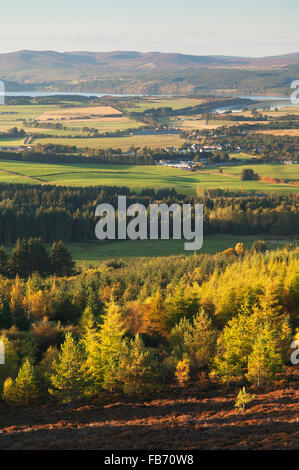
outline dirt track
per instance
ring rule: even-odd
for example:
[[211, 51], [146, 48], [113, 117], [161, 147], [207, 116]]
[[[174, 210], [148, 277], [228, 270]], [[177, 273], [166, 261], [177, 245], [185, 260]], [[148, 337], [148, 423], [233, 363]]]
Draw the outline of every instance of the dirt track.
[[243, 415], [234, 410], [234, 401], [239, 387], [230, 387], [225, 390], [217, 385], [208, 383], [200, 387], [189, 387], [183, 391], [173, 390], [168, 398], [163, 396], [136, 402], [132, 400], [109, 403], [96, 403], [69, 408], [53, 404], [22, 409], [8, 408], [4, 405], [0, 405], [0, 449], [102, 449], [106, 450], [149, 449], [163, 450], [182, 449], [299, 449], [299, 368], [293, 367], [288, 370], [285, 378], [271, 388], [255, 391], [256, 397], [253, 403]]

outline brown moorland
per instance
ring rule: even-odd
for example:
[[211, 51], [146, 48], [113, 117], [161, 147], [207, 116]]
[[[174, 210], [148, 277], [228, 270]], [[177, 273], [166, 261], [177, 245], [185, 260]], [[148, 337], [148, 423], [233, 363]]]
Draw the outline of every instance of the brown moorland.
[[255, 393], [255, 398], [242, 415], [233, 407], [241, 384], [222, 386], [208, 380], [201, 380], [201, 385], [193, 385], [180, 390], [175, 386], [162, 394], [140, 399], [121, 399], [115, 396], [113, 400], [103, 397], [100, 401], [68, 407], [53, 403], [33, 407], [9, 408], [2, 404], [0, 408], [0, 449], [99, 449], [110, 450], [157, 449], [161, 450], [194, 449], [299, 449], [299, 415], [298, 411], [299, 395], [299, 368], [295, 366], [288, 368], [283, 376], [273, 384], [261, 389], [247, 388], [250, 393]]

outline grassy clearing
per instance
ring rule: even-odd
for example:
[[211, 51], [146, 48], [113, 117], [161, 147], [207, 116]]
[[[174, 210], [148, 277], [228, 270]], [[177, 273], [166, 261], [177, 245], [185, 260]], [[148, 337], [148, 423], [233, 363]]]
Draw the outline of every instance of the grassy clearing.
[[[135, 257], [147, 257], [156, 256], [161, 257], [181, 254], [188, 255], [193, 255], [193, 251], [184, 250], [184, 240], [127, 240], [123, 241], [93, 241], [82, 243], [70, 243], [65, 244], [72, 254], [74, 260], [80, 265], [96, 265], [105, 259]], [[255, 240], [260, 239], [258, 236], [244, 236], [224, 234], [225, 235], [213, 235], [205, 237], [202, 249], [196, 253], [214, 254], [234, 246], [239, 242], [242, 242], [246, 248], [250, 248]], [[268, 249], [274, 249], [280, 247], [284, 244], [290, 241], [286, 239], [276, 239], [261, 237], [267, 241]]]
[[[25, 162], [17, 162], [0, 160], [0, 181], [9, 181], [14, 178], [24, 177], [21, 182], [61, 185], [77, 186], [108, 185], [126, 186], [137, 191], [147, 187], [158, 189], [164, 187], [175, 187], [181, 194], [196, 195], [196, 186], [207, 188], [219, 188], [240, 191], [254, 190], [258, 192], [265, 192], [296, 193], [298, 188], [289, 184], [278, 185], [273, 183], [266, 183], [258, 181], [242, 181], [238, 176], [245, 166], [224, 167], [224, 173], [219, 175], [215, 169], [210, 174], [208, 169], [195, 172], [158, 166], [140, 166], [104, 164], [93, 165], [85, 164], [49, 164]], [[299, 178], [297, 169], [284, 166], [268, 165], [256, 165], [255, 171], [266, 176], [283, 175], [279, 172], [285, 172], [287, 177], [291, 171], [293, 177]], [[10, 176], [6, 173], [10, 171]]]

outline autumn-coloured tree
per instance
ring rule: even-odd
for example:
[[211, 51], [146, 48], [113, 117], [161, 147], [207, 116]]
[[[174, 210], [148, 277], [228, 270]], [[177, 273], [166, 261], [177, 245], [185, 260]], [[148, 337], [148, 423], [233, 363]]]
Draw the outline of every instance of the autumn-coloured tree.
[[282, 364], [282, 358], [276, 348], [277, 346], [274, 333], [268, 325], [261, 331], [260, 331], [253, 344], [252, 351], [248, 358], [248, 371], [246, 376], [249, 381], [256, 384], [259, 387], [265, 383], [272, 380], [275, 376], [275, 374], [281, 370]]
[[24, 297], [23, 301], [24, 309], [26, 313], [27, 318], [31, 320], [40, 320], [44, 317], [50, 314], [50, 307], [47, 294], [42, 290], [37, 290], [39, 291], [29, 293]]
[[243, 256], [245, 252], [244, 244], [239, 242], [240, 243], [237, 243], [235, 247], [235, 251], [238, 256]]
[[243, 413], [244, 413], [245, 409], [245, 406], [249, 403], [250, 403], [254, 400], [255, 396], [250, 394], [246, 392], [246, 388], [244, 387], [239, 391], [235, 404], [235, 408], [236, 408]]
[[190, 360], [187, 358], [183, 359], [177, 363], [175, 374], [176, 378], [180, 385], [184, 385], [185, 384], [189, 381], [190, 377]]
[[195, 292], [191, 289], [187, 289], [182, 284], [170, 295], [168, 297], [166, 301], [166, 325], [169, 331], [176, 324], [180, 321], [180, 319], [185, 317], [191, 319], [195, 315], [198, 310], [199, 303], [198, 298]]
[[11, 377], [7, 379], [4, 384], [3, 394], [3, 398], [6, 402], [10, 402], [16, 404], [29, 404], [34, 402], [38, 400], [39, 396], [39, 391], [35, 374], [35, 370], [28, 358], [24, 361], [14, 382]]
[[134, 339], [127, 341], [123, 341], [123, 345], [118, 368], [118, 379], [120, 386], [125, 393], [129, 395], [137, 395], [144, 392], [152, 390], [157, 387], [158, 379], [158, 363], [157, 359], [152, 351], [145, 347], [143, 341], [138, 334]]
[[243, 376], [246, 370], [249, 356], [252, 350], [252, 344], [257, 332], [257, 326], [253, 317], [242, 313], [228, 322], [221, 333], [218, 339], [218, 348], [211, 367], [212, 375], [216, 376], [222, 382], [228, 382], [234, 377]]
[[14, 343], [8, 339], [7, 335], [3, 333], [0, 337], [0, 341], [4, 344], [4, 355], [5, 363], [0, 365], [0, 391], [1, 391], [5, 380], [10, 376], [13, 380], [16, 376], [20, 359], [15, 347]]
[[123, 344], [123, 337], [126, 331], [126, 328], [123, 322], [119, 306], [113, 301], [111, 301], [106, 308], [106, 312], [102, 317], [102, 323], [100, 326], [99, 336], [100, 346], [100, 354], [101, 370], [102, 384], [103, 388], [109, 390], [113, 390], [116, 385], [116, 377], [119, 366], [120, 356], [122, 354]]
[[29, 320], [26, 314], [23, 301], [24, 297], [24, 287], [20, 279], [17, 275], [12, 284], [10, 294], [10, 309], [14, 325], [21, 329], [27, 329], [29, 325]]
[[63, 403], [69, 403], [74, 400], [80, 398], [84, 395], [84, 391], [87, 381], [85, 362], [85, 359], [82, 351], [80, 347], [75, 341], [71, 333], [66, 333], [64, 344], [62, 344], [58, 359], [53, 362], [52, 366], [54, 373], [50, 376], [51, 386], [49, 389], [49, 393], [57, 398]]
[[87, 393], [91, 394], [97, 394], [103, 389], [103, 367], [101, 351], [101, 346], [99, 329], [98, 325], [95, 321], [90, 307], [86, 307], [86, 308], [80, 322], [80, 326], [82, 333], [81, 342], [83, 346], [85, 359], [85, 365], [87, 373], [90, 378], [90, 381]]
[[208, 366], [216, 347], [217, 334], [208, 315], [201, 311], [194, 317], [192, 321], [186, 319], [182, 319], [179, 324], [172, 329], [170, 335], [170, 344], [172, 349], [172, 353], [178, 360], [182, 360], [184, 357], [188, 357], [190, 361], [190, 367], [197, 372], [200, 368]]
[[148, 297], [144, 303], [144, 313], [145, 331], [150, 334], [155, 335], [160, 335], [164, 336], [167, 335], [167, 324], [166, 307], [165, 300], [160, 289], [157, 289], [155, 293], [150, 297]]

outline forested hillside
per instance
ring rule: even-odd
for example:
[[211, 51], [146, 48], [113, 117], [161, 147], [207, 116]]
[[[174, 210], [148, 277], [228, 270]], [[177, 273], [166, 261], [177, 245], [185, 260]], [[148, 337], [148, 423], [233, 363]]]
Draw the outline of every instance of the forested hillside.
[[24, 82], [26, 90], [35, 89], [50, 89], [54, 91], [68, 91], [135, 94], [170, 94], [180, 95], [205, 93], [211, 93], [219, 90], [238, 93], [257, 94], [289, 94], [290, 82], [298, 76], [298, 54], [291, 54], [283, 56], [259, 58], [214, 56], [199, 56], [179, 54], [124, 52], [96, 53], [88, 52], [60, 53], [53, 51], [21, 51], [13, 53], [0, 55], [0, 78], [7, 82], [7, 90], [18, 91]]

